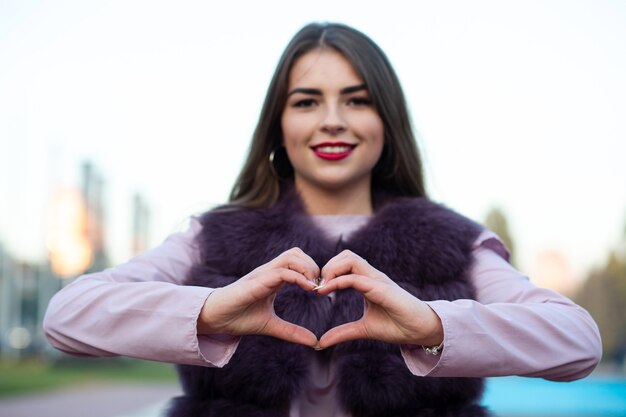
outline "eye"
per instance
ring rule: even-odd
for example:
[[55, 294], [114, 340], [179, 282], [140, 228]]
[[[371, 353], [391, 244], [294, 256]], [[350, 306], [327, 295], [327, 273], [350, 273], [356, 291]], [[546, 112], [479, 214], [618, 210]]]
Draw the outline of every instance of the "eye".
[[292, 107], [299, 108], [306, 108], [313, 107], [316, 103], [315, 99], [310, 98], [306, 98], [308, 99], [301, 99], [296, 101], [292, 103]]
[[372, 102], [370, 98], [365, 96], [359, 96], [355, 97], [351, 97], [348, 101], [348, 104], [352, 106], [361, 107], [369, 106], [373, 103]]

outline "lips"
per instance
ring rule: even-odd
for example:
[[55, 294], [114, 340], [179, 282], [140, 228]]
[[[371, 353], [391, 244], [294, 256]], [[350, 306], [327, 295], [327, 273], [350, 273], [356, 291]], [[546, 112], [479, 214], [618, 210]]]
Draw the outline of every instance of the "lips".
[[311, 147], [314, 154], [320, 158], [327, 160], [340, 160], [345, 158], [349, 156], [356, 147], [358, 145], [340, 142], [324, 142]]

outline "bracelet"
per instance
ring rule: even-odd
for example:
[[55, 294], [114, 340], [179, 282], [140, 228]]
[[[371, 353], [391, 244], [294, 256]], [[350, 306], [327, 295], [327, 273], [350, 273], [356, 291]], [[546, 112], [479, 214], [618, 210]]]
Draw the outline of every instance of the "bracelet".
[[425, 353], [435, 356], [438, 356], [443, 348], [443, 340], [438, 346], [434, 346], [430, 347], [422, 346], [423, 349]]

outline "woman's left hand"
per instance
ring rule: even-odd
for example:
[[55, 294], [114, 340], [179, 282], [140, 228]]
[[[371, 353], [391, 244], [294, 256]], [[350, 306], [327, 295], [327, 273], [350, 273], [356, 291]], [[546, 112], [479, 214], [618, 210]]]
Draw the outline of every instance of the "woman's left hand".
[[387, 276], [373, 267], [366, 261], [351, 251], [345, 250], [330, 260], [323, 268], [321, 274], [324, 284], [317, 290], [320, 295], [325, 295], [340, 289], [352, 288], [364, 295], [364, 314], [359, 320], [338, 326], [325, 333], [319, 341], [319, 348], [323, 349], [342, 342], [359, 339], [374, 339], [392, 343], [431, 346], [439, 345], [443, 340], [443, 327], [437, 314], [425, 303], [404, 290]]

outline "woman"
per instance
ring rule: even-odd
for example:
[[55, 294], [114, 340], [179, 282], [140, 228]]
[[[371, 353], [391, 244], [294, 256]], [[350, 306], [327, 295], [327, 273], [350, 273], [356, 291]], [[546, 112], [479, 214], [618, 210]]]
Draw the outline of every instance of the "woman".
[[589, 375], [602, 355], [597, 327], [586, 311], [554, 292], [536, 287], [506, 262], [508, 254], [498, 238], [475, 223], [426, 199], [420, 162], [401, 87], [384, 53], [364, 34], [340, 24], [310, 24], [297, 33], [284, 52], [271, 83], [246, 162], [232, 192], [230, 204], [192, 220], [190, 231], [170, 237], [163, 245], [120, 266], [76, 280], [51, 300], [44, 327], [52, 344], [68, 353], [99, 356], [124, 355], [178, 364], [185, 395], [172, 401], [169, 416], [484, 416], [489, 414], [480, 404], [483, 376], [521, 375], [568, 381]]

